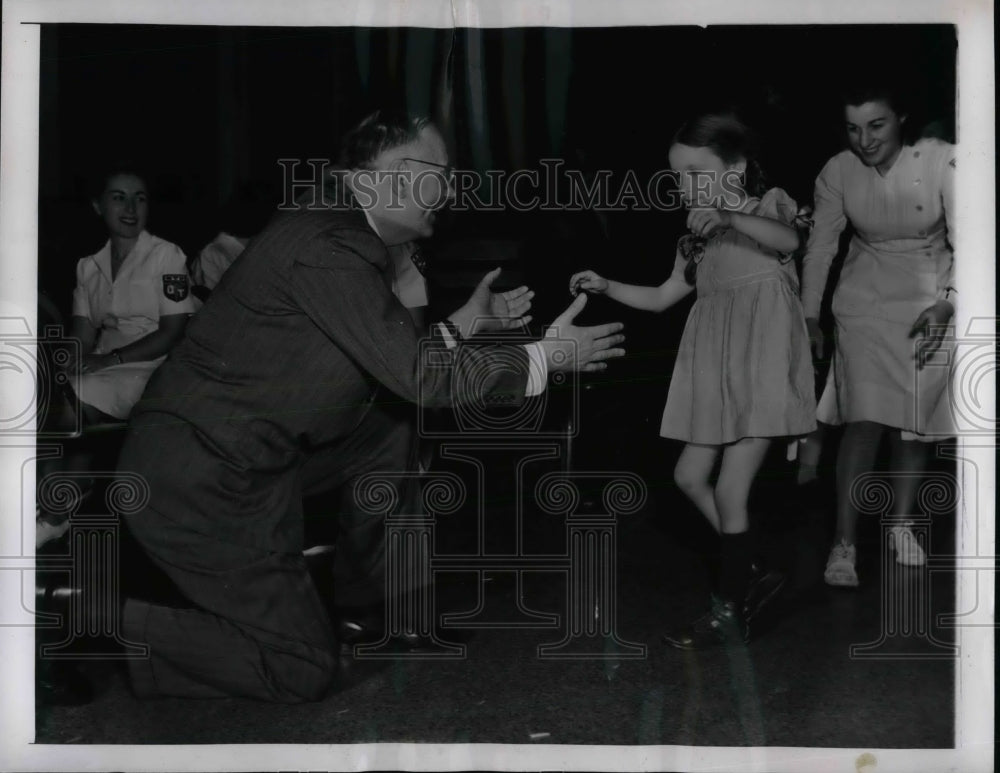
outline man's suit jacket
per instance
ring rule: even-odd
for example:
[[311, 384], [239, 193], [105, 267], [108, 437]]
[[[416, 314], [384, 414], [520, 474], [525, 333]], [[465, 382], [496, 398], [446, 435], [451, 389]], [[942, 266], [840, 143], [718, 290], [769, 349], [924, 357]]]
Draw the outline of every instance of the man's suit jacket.
[[[149, 516], [161, 516], [195, 531], [266, 549], [295, 549], [299, 534], [274, 532], [301, 501], [299, 470], [311, 453], [342, 441], [359, 425], [377, 392], [411, 402], [443, 407], [463, 398], [515, 406], [524, 400], [529, 360], [522, 346], [506, 347], [501, 367], [490, 367], [497, 348], [462, 345], [450, 352], [451, 367], [422, 367], [416, 331], [407, 312], [391, 292], [384, 275], [390, 256], [360, 209], [317, 207], [281, 212], [227, 271], [206, 305], [190, 320], [184, 339], [154, 375], [134, 412], [119, 467], [142, 474], [150, 484]], [[443, 340], [432, 345], [445, 352]]]

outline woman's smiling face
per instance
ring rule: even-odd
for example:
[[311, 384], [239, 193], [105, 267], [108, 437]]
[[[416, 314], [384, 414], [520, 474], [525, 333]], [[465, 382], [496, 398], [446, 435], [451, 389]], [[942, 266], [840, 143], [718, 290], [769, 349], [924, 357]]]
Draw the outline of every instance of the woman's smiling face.
[[136, 174], [115, 174], [108, 179], [104, 190], [98, 200], [94, 202], [95, 209], [105, 222], [110, 235], [128, 239], [135, 238], [145, 229], [148, 216], [148, 196], [145, 183]]
[[874, 167], [883, 173], [891, 167], [902, 147], [902, 127], [905, 117], [897, 114], [889, 104], [881, 100], [876, 100], [857, 105], [846, 105], [845, 116], [848, 141], [851, 149], [867, 166]]

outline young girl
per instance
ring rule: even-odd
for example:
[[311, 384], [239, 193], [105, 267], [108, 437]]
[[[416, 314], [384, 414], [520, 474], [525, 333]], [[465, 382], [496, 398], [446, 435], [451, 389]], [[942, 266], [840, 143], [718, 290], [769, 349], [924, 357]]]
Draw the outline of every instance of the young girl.
[[[801, 241], [792, 225], [798, 208], [782, 189], [764, 190], [760, 168], [753, 159], [749, 129], [730, 113], [703, 114], [683, 126], [674, 138], [669, 151], [669, 162], [678, 175], [682, 200], [689, 211], [687, 225], [692, 233], [680, 239], [672, 275], [659, 287], [626, 285], [584, 270], [570, 278], [570, 291], [601, 293], [635, 308], [662, 312], [697, 288], [697, 297], [684, 330], [661, 427], [662, 436], [686, 441], [675, 471], [676, 482], [721, 536], [720, 597], [714, 597], [711, 611], [694, 622], [663, 637], [668, 644], [687, 650], [749, 638], [749, 622], [781, 584], [775, 575], [753, 581], [747, 503], [751, 487], [772, 439], [804, 435], [816, 428], [813, 374], [807, 331], [798, 296], [798, 282], [791, 256]], [[721, 456], [721, 468], [714, 488], [710, 476]]]

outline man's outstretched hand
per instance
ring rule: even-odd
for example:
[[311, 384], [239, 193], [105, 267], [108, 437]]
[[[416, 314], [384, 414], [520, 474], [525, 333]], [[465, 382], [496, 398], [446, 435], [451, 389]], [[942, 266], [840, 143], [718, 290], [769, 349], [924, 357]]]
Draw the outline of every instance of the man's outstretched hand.
[[608, 360], [623, 356], [626, 351], [618, 345], [624, 342], [625, 337], [621, 332], [625, 326], [619, 322], [583, 327], [575, 325], [573, 321], [586, 305], [588, 296], [581, 293], [559, 317], [546, 329], [543, 337], [539, 343], [543, 349], [550, 372], [594, 372], [606, 369]]
[[534, 292], [523, 286], [501, 293], [493, 293], [492, 285], [502, 272], [502, 268], [495, 268], [483, 277], [464, 306], [449, 317], [450, 321], [456, 325], [462, 336], [467, 337], [474, 334], [494, 330], [504, 330], [514, 327], [526, 326], [533, 318], [526, 313], [530, 310]]

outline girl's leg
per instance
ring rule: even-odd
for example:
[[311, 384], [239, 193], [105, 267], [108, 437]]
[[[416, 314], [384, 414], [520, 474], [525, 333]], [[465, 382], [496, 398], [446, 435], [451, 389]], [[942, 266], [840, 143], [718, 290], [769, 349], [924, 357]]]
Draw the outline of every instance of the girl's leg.
[[749, 532], [748, 500], [753, 482], [764, 460], [771, 441], [766, 438], [746, 438], [727, 447], [723, 452], [721, 469], [714, 493], [715, 502], [720, 517], [721, 533], [721, 563], [720, 592], [725, 600], [741, 603], [745, 598], [751, 575], [752, 547]]
[[707, 614], [677, 630], [664, 634], [662, 641], [681, 650], [695, 650], [727, 643], [746, 641], [749, 636], [745, 608], [745, 596], [750, 577], [750, 548], [748, 534], [747, 500], [752, 482], [764, 459], [769, 443], [768, 439], [746, 439], [724, 448], [719, 480], [714, 490], [710, 489], [707, 497], [703, 490], [720, 449], [687, 446], [677, 467], [676, 477], [679, 484], [721, 533], [722, 555], [720, 594], [724, 603], [714, 603]]
[[720, 532], [720, 519], [715, 500], [713, 488], [710, 483], [710, 478], [721, 449], [717, 446], [698, 445], [688, 443], [683, 450], [674, 471], [675, 481], [680, 489], [695, 505], [716, 532]]
[[878, 448], [885, 426], [872, 422], [855, 422], [847, 424], [838, 452], [836, 475], [837, 503], [837, 522], [835, 538], [835, 544], [839, 545], [843, 542], [850, 546], [855, 544], [858, 513], [851, 500], [851, 490], [858, 477], [874, 468]]
[[721, 470], [714, 492], [714, 498], [721, 521], [721, 530], [723, 534], [744, 532], [748, 531], [749, 521], [747, 505], [752, 484], [763, 462], [771, 442], [769, 438], [746, 438], [726, 447], [723, 454]]

